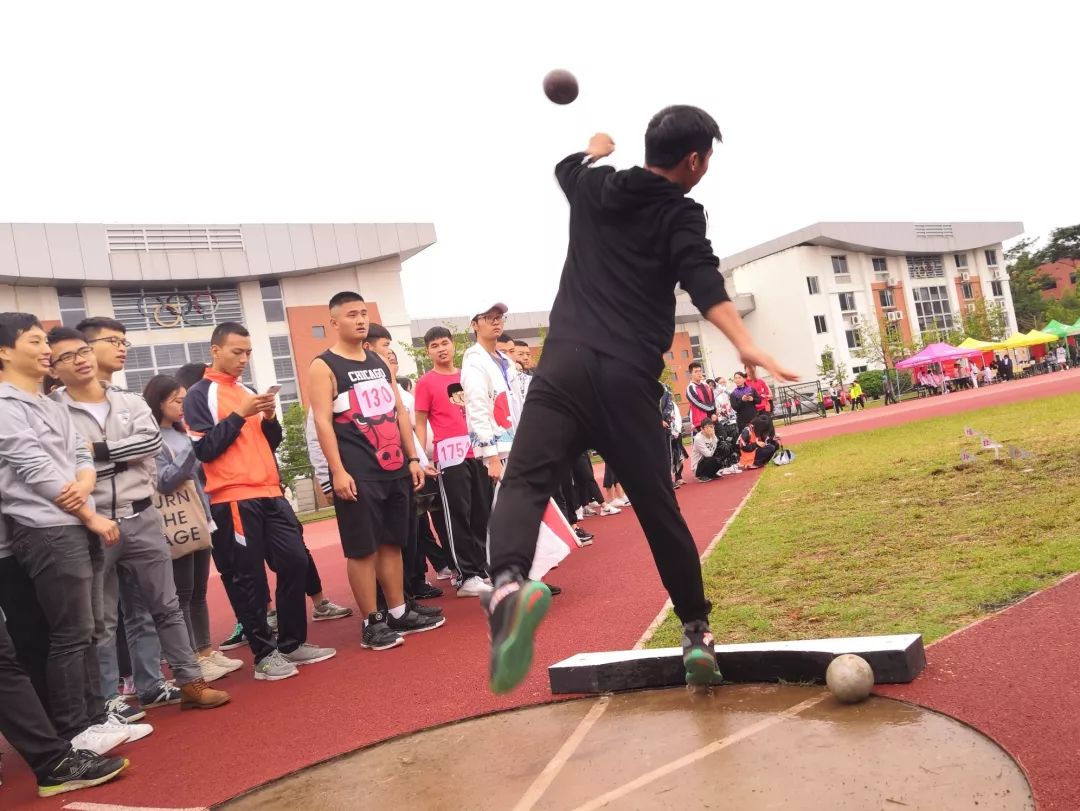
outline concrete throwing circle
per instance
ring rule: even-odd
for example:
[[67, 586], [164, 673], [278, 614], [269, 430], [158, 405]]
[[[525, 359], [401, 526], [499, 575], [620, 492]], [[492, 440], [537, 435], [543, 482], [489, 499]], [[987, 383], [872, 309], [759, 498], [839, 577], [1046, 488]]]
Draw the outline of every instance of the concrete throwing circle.
[[513, 809], [519, 811], [553, 809], [783, 809], [817, 810], [912, 809], [1003, 811], [1035, 808], [1026, 779], [1012, 759], [992, 741], [952, 718], [879, 696], [853, 706], [841, 705], [820, 687], [745, 685], [723, 687], [707, 695], [691, 696], [683, 689], [634, 692], [525, 708], [430, 729], [366, 748], [283, 778], [223, 805], [231, 811], [250, 809]]

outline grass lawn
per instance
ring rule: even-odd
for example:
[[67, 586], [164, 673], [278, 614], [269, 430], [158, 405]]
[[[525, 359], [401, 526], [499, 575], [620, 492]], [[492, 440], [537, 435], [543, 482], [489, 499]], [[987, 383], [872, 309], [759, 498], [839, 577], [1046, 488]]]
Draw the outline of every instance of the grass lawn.
[[[1080, 398], [1079, 394], [984, 409], [895, 427], [800, 444], [794, 465], [767, 469], [748, 503], [705, 563], [706, 592], [713, 603], [712, 630], [719, 641], [734, 642], [918, 632], [931, 642], [1080, 568]], [[979, 449], [979, 438], [962, 436], [965, 426], [1032, 453], [1031, 458], [994, 460], [993, 452]], [[649, 647], [677, 646], [681, 635], [675, 617], [670, 615], [650, 641]], [[977, 462], [961, 465], [963, 449], [974, 452]]]
[[333, 517], [337, 514], [332, 506], [319, 510], [303, 513], [298, 513], [297, 517], [301, 524], [309, 523]]

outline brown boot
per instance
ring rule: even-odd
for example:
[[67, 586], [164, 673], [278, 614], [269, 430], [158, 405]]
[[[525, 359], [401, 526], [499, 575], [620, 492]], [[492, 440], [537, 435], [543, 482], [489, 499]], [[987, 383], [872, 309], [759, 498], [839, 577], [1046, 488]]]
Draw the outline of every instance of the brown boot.
[[226, 692], [214, 689], [208, 686], [204, 679], [201, 678], [180, 686], [180, 690], [182, 694], [181, 709], [210, 709], [218, 707], [230, 701], [230, 695]]

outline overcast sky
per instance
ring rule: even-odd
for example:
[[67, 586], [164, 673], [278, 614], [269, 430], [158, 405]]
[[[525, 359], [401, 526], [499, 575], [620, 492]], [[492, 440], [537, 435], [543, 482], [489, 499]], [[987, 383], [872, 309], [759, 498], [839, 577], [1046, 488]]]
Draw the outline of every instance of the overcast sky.
[[[0, 10], [0, 73], [3, 125], [0, 129], [0, 221], [186, 223], [434, 221], [439, 244], [404, 264], [406, 300], [412, 318], [463, 314], [498, 297], [517, 311], [549, 308], [565, 252], [566, 206], [550, 173], [555, 162], [600, 129], [613, 134], [620, 168], [642, 161], [646, 120], [666, 103], [696, 103], [717, 117], [725, 138], [695, 196], [709, 210], [713, 243], [721, 257], [820, 220], [1022, 220], [1032, 237], [1080, 221], [1078, 75], [1079, 4], [966, 2], [580, 3], [428, 3], [218, 2], [206, 3], [5, 3]], [[553, 66], [571, 69], [581, 81], [581, 97], [567, 108], [549, 104], [540, 90], [542, 75]]]

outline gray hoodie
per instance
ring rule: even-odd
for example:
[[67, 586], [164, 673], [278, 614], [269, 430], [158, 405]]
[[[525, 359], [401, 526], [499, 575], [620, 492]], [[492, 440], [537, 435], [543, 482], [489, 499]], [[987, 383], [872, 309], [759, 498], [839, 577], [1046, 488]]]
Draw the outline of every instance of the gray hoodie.
[[54, 503], [66, 484], [75, 480], [78, 470], [95, 467], [86, 441], [78, 432], [67, 410], [47, 397], [29, 394], [6, 382], [0, 384], [0, 491], [3, 495], [2, 510], [5, 516], [25, 526], [45, 527], [79, 525], [81, 521], [74, 515], [64, 511]]
[[109, 409], [104, 429], [85, 404], [74, 401], [64, 387], [56, 390], [49, 396], [57, 402], [66, 405], [76, 428], [93, 445], [93, 459], [97, 472], [97, 481], [93, 494], [99, 512], [111, 518], [126, 518], [134, 515], [133, 502], [153, 498], [156, 482], [155, 457], [162, 443], [159, 425], [142, 396], [103, 382]]

